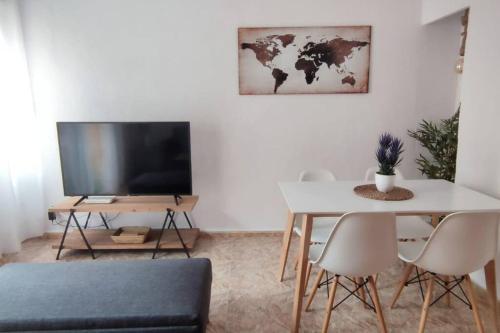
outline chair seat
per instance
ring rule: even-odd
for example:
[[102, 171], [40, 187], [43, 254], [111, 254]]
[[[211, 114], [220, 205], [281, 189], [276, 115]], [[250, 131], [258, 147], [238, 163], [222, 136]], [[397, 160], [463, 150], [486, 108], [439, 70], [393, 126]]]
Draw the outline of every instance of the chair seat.
[[418, 257], [426, 243], [426, 241], [422, 240], [418, 241], [416, 241], [398, 242], [398, 255], [400, 259], [406, 262], [412, 262]]
[[398, 240], [405, 239], [421, 239], [430, 236], [434, 229], [431, 225], [422, 218], [418, 216], [400, 216], [396, 218], [396, 222], [397, 236]]
[[[324, 243], [327, 241], [330, 234], [333, 228], [337, 222], [339, 218], [327, 217], [321, 217], [319, 218], [315, 218], [312, 229], [311, 238], [311, 243]], [[302, 225], [296, 225], [293, 230], [298, 236], [302, 236]]]

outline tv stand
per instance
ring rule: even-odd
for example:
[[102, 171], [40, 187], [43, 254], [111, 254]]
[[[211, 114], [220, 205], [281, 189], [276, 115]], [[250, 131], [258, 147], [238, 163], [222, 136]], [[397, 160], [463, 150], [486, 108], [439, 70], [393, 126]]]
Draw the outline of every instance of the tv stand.
[[[166, 196], [118, 196], [113, 203], [105, 204], [90, 204], [83, 202], [84, 197], [70, 197], [49, 209], [49, 213], [70, 213], [59, 245], [54, 245], [53, 248], [58, 249], [56, 260], [58, 260], [63, 249], [69, 249], [88, 250], [94, 260], [94, 250], [126, 250], [149, 249], [153, 251], [152, 259], [156, 258], [157, 253], [162, 250], [173, 249], [183, 250], [189, 258], [189, 250], [193, 248], [200, 232], [198, 228], [193, 228], [187, 214], [193, 210], [198, 200], [198, 196], [185, 196], [180, 202], [177, 195], [174, 202]], [[166, 214], [163, 220], [161, 229], [153, 229], [148, 240], [142, 244], [119, 244], [112, 241], [111, 236], [116, 230], [110, 229], [103, 213], [132, 213], [135, 212], [162, 212]], [[93, 213], [100, 214], [106, 229], [99, 229], [87, 230], [89, 216]], [[175, 219], [175, 213], [183, 213], [190, 227], [186, 229], [178, 228]], [[87, 213], [87, 221], [82, 229], [75, 213]], [[67, 232], [72, 221], [79, 230]]]

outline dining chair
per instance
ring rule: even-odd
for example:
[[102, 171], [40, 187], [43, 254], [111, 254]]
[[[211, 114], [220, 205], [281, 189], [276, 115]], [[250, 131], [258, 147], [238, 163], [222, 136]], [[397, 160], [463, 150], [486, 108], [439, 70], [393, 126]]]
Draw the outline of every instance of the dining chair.
[[[325, 243], [333, 227], [338, 220], [338, 218], [330, 217], [314, 217], [314, 222], [311, 234], [311, 243]], [[315, 182], [336, 181], [336, 178], [333, 173], [327, 170], [307, 170], [301, 172], [299, 176], [299, 182]], [[302, 235], [302, 231], [301, 216], [297, 215], [293, 230], [299, 237]]]
[[[338, 218], [330, 217], [319, 217], [315, 218], [311, 233], [311, 243], [325, 243], [332, 229], [338, 220]], [[336, 181], [336, 178], [332, 172], [322, 169], [317, 170], [308, 170], [302, 171], [299, 175], [299, 182], [315, 182]], [[297, 213], [292, 227], [294, 233], [301, 237], [302, 235], [302, 224], [299, 222], [303, 219], [301, 215]], [[282, 278], [288, 255], [291, 237], [286, 238], [286, 249], [284, 265], [281, 268], [281, 280]], [[297, 268], [298, 256], [295, 261], [295, 266]], [[289, 232], [290, 236], [293, 233]], [[308, 274], [310, 274], [309, 270]]]
[[[397, 237], [399, 241], [404, 241], [421, 240], [425, 238], [430, 236], [434, 229], [432, 226], [421, 217], [417, 216], [398, 216], [396, 219], [396, 223]], [[365, 181], [374, 181], [375, 175], [379, 167], [371, 167], [366, 171], [365, 176]], [[396, 180], [403, 180], [405, 179], [402, 172], [397, 168], [395, 170]]]
[[[407, 263], [403, 276], [394, 294], [391, 307], [394, 307], [404, 287], [410, 284], [427, 280], [427, 287], [424, 299], [418, 333], [424, 332], [429, 308], [445, 295], [453, 295], [471, 308], [478, 331], [482, 333], [484, 329], [480, 317], [474, 291], [469, 274], [485, 266], [490, 260], [494, 259], [497, 248], [497, 237], [499, 213], [459, 212], [448, 215], [437, 227], [433, 232], [427, 242], [423, 241], [411, 242], [402, 242], [398, 243], [399, 258]], [[432, 300], [433, 290], [436, 283], [445, 290], [440, 296]], [[414, 268], [423, 270], [422, 274], [417, 273], [417, 278], [408, 279]], [[461, 285], [464, 281], [467, 294]], [[452, 277], [452, 280], [442, 278], [442, 276]], [[454, 292], [457, 287], [460, 291]]]
[[[395, 215], [391, 213], [347, 213], [341, 217], [332, 230], [325, 244], [315, 244], [310, 247], [309, 256], [310, 263], [318, 265], [320, 269], [313, 287], [310, 293], [305, 310], [308, 311], [313, 301], [318, 288], [333, 281], [325, 310], [322, 332], [327, 332], [332, 311], [351, 296], [355, 296], [369, 308], [376, 312], [380, 332], [386, 332], [387, 330], [379, 299], [377, 288], [373, 275], [385, 270], [397, 260], [397, 246], [395, 222]], [[334, 306], [335, 297], [338, 286], [348, 291], [348, 295]], [[365, 288], [372, 305], [356, 293]], [[354, 290], [349, 289], [340, 279], [352, 281], [356, 286]], [[332, 277], [322, 282], [324, 272], [333, 274]], [[358, 278], [361, 283], [356, 283]]]

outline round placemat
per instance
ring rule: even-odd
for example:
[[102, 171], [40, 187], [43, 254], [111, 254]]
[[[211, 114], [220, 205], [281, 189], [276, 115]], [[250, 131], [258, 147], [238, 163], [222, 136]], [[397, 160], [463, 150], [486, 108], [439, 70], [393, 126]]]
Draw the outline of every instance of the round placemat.
[[412, 199], [414, 195], [413, 192], [407, 189], [395, 186], [391, 191], [387, 193], [379, 192], [377, 189], [375, 184], [367, 184], [365, 185], [359, 185], [354, 188], [354, 192], [358, 195], [367, 198], [376, 200], [391, 201], [400, 201]]

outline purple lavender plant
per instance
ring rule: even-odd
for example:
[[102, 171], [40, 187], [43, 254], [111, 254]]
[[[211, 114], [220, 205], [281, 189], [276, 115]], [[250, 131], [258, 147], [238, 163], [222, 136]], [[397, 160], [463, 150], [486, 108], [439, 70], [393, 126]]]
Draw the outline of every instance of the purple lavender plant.
[[394, 175], [395, 173], [394, 169], [401, 163], [402, 159], [401, 154], [404, 152], [403, 147], [403, 142], [398, 138], [393, 136], [389, 133], [382, 133], [379, 138], [379, 146], [376, 152], [376, 157], [379, 165], [379, 169], [378, 174], [385, 175]]

